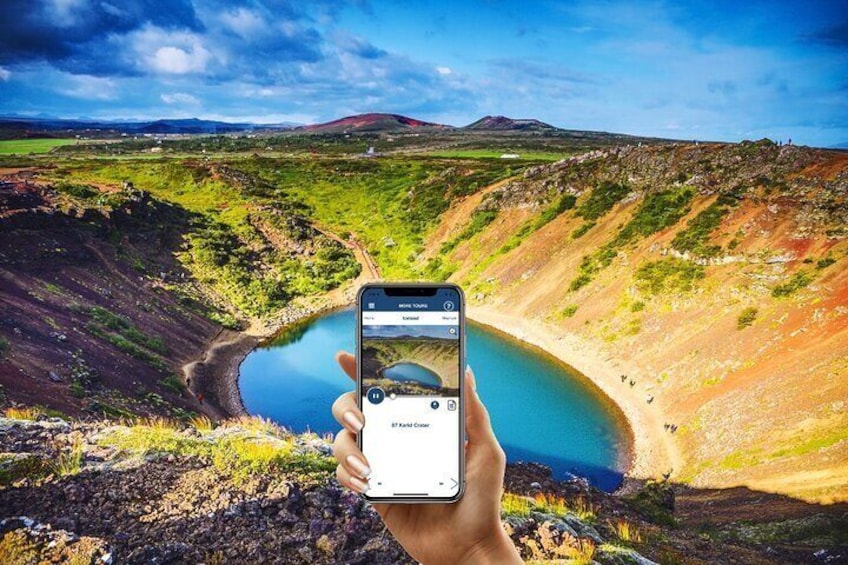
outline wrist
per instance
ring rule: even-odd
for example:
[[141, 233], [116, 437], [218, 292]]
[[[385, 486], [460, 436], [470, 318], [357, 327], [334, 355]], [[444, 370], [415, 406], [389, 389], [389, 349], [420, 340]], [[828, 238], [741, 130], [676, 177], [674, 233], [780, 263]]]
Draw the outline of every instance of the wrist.
[[497, 534], [487, 539], [481, 540], [470, 548], [457, 563], [461, 565], [476, 565], [495, 564], [499, 565], [518, 564], [523, 564], [523, 561], [507, 533], [500, 528]]

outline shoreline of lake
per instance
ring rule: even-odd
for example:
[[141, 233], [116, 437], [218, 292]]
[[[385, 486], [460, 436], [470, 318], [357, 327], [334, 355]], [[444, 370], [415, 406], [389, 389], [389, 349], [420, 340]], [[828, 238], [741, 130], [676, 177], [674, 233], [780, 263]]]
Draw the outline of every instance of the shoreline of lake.
[[636, 391], [621, 381], [620, 375], [629, 373], [623, 361], [615, 363], [590, 342], [572, 333], [562, 331], [541, 320], [530, 320], [504, 313], [495, 308], [484, 306], [476, 306], [467, 308], [467, 314], [470, 320], [506, 334], [522, 343], [529, 344], [554, 357], [594, 387], [623, 417], [630, 440], [630, 461], [624, 472], [626, 478], [645, 479], [656, 479], [673, 468], [680, 469], [682, 459], [669, 433], [664, 431], [662, 425], [662, 405], [655, 399], [649, 405], [642, 392]]
[[[623, 386], [619, 377], [621, 370], [605, 359], [595, 346], [575, 335], [557, 331], [538, 319], [530, 321], [503, 313], [489, 307], [468, 307], [469, 322], [479, 324], [518, 341], [521, 345], [534, 347], [563, 364], [577, 377], [582, 379], [614, 410], [616, 417], [620, 419], [628, 441], [621, 469], [625, 478], [645, 479], [658, 477], [672, 468], [679, 468], [680, 457], [670, 438], [661, 436], [662, 426], [659, 420], [662, 410], [655, 404], [649, 405], [629, 387]], [[235, 417], [248, 413], [242, 401], [239, 384], [241, 363], [255, 348], [271, 341], [278, 335], [294, 325], [307, 323], [314, 318], [352, 305], [338, 300], [326, 300], [289, 308], [274, 326], [242, 333], [243, 338], [236, 347], [230, 348], [231, 354], [224, 359], [221, 351], [205, 363], [210, 378], [202, 391], [230, 416]], [[221, 346], [213, 343], [211, 350]]]

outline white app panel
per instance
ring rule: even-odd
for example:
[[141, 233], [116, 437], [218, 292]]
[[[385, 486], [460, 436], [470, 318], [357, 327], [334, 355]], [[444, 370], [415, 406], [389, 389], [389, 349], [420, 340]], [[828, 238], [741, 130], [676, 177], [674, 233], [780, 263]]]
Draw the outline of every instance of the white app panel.
[[392, 398], [387, 396], [377, 404], [370, 403], [365, 393], [363, 399], [363, 412], [366, 424], [363, 430], [363, 451], [372, 470], [368, 495], [372, 497], [416, 496], [427, 497], [451, 497], [459, 492], [459, 399], [455, 397], [411, 396]]

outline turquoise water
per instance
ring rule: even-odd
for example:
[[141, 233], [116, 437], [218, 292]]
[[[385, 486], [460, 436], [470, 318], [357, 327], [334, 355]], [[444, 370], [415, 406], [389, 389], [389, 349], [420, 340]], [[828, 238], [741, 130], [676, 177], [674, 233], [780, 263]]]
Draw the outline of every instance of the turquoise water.
[[[558, 478], [565, 478], [569, 473], [586, 477], [599, 488], [612, 491], [620, 484], [628, 443], [624, 425], [611, 408], [609, 403], [580, 378], [569, 373], [565, 367], [547, 355], [477, 325], [469, 324], [467, 358], [477, 377], [478, 392], [489, 410], [495, 431], [510, 461], [534, 461], [550, 466]], [[250, 413], [268, 417], [295, 431], [336, 432], [338, 427], [329, 410], [337, 395], [354, 389], [354, 384], [335, 363], [333, 356], [337, 350], [353, 351], [355, 326], [354, 311], [343, 309], [318, 318], [291, 330], [275, 342], [252, 352], [241, 365], [240, 389], [244, 404]]]
[[409, 362], [402, 362], [383, 369], [383, 376], [396, 381], [407, 382], [414, 381], [427, 386], [440, 386], [441, 382], [437, 374], [430, 370], [418, 364]]

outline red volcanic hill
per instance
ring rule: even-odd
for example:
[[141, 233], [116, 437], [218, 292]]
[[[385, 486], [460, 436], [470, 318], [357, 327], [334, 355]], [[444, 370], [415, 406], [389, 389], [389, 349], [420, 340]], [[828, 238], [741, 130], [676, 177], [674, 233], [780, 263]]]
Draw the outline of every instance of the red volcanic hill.
[[326, 123], [304, 126], [296, 128], [304, 131], [324, 133], [357, 132], [376, 132], [405, 130], [419, 128], [444, 128], [448, 126], [419, 120], [396, 114], [376, 113], [367, 113], [342, 118]]

